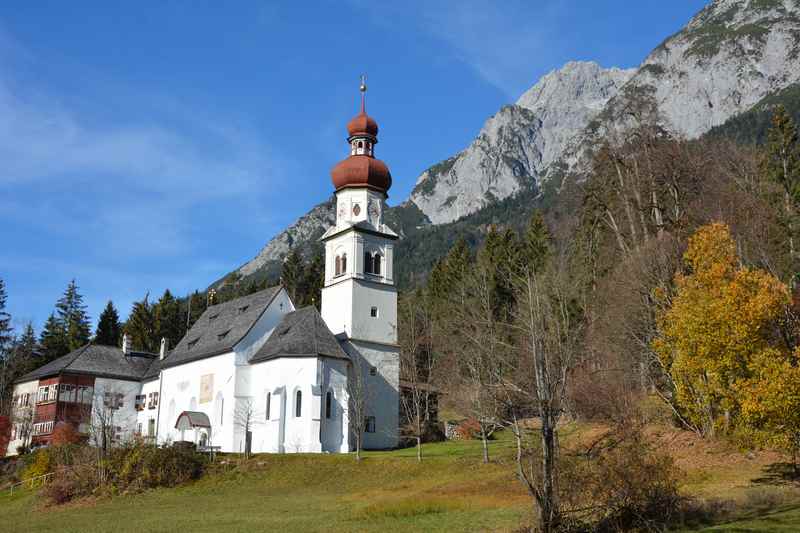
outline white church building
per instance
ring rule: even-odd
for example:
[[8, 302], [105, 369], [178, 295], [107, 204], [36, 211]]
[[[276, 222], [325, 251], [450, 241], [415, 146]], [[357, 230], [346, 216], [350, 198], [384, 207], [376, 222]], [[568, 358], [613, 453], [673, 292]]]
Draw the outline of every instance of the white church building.
[[314, 307], [296, 308], [284, 289], [278, 286], [207, 308], [175, 348], [155, 355], [135, 351], [126, 338], [121, 349], [90, 344], [29, 373], [14, 385], [15, 410], [9, 454], [15, 454], [18, 446], [47, 445], [59, 424], [70, 424], [87, 437], [98, 422], [98, 413], [104, 413], [113, 426], [114, 437], [121, 441], [138, 436], [160, 444], [186, 440], [227, 452], [347, 452], [354, 449], [352, 394], [359, 389], [364, 399], [364, 448], [373, 449], [394, 448], [398, 443], [400, 403], [400, 369], [397, 330], [397, 294], [393, 278], [393, 248], [398, 236], [384, 224], [383, 214], [392, 176], [384, 163], [373, 156], [379, 127], [364, 111], [363, 87], [361, 112], [347, 124], [350, 155], [331, 170], [337, 204], [335, 224], [322, 237], [325, 247], [325, 271], [320, 314]]

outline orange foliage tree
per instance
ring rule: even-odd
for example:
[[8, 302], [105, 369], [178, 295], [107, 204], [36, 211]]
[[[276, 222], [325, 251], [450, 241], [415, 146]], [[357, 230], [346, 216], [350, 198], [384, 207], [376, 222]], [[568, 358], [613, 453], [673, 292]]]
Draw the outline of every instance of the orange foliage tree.
[[55, 446], [80, 443], [82, 439], [80, 435], [76, 430], [72, 424], [60, 422], [56, 426], [52, 435], [51, 444]]
[[769, 273], [739, 265], [735, 243], [727, 226], [721, 223], [714, 223], [702, 227], [690, 238], [684, 258], [686, 272], [675, 276], [675, 296], [658, 319], [659, 335], [653, 342], [653, 347], [674, 385], [673, 400], [688, 421], [702, 434], [713, 436], [718, 429], [727, 430], [740, 407], [740, 396], [737, 392], [753, 375], [756, 362], [784, 356], [785, 348], [775, 341], [774, 326], [789, 302], [789, 291], [785, 285]]

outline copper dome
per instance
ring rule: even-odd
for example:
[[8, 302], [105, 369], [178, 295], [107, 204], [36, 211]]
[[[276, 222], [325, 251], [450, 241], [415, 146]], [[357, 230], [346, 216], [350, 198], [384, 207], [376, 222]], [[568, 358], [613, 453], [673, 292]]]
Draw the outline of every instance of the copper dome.
[[386, 193], [391, 186], [392, 181], [389, 169], [382, 161], [366, 155], [353, 155], [336, 164], [331, 171], [332, 180], [336, 190], [348, 187], [368, 187]]
[[347, 125], [348, 132], [350, 137], [361, 135], [368, 135], [373, 137], [377, 137], [378, 131], [378, 126], [375, 120], [369, 116], [362, 110], [359, 114], [352, 118]]

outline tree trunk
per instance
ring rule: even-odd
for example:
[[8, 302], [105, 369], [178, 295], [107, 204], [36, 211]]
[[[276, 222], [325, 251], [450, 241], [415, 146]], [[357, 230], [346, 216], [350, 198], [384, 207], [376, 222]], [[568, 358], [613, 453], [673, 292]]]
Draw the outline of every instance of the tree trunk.
[[418, 462], [422, 462], [422, 440], [421, 436], [418, 435], [416, 438], [417, 444], [417, 458]]
[[482, 441], [483, 463], [488, 465], [489, 461], [489, 457], [488, 438], [485, 430], [482, 430], [481, 435]]
[[549, 533], [557, 529], [558, 523], [558, 507], [555, 477], [557, 454], [557, 438], [550, 414], [546, 413], [541, 417], [542, 465], [542, 488], [539, 500], [539, 528], [544, 533]]

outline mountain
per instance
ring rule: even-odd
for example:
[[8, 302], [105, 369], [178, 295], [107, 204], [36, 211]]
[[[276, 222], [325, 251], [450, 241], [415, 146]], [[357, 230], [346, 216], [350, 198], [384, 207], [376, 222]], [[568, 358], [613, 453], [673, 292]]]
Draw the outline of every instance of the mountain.
[[[672, 134], [693, 139], [707, 132], [730, 132], [743, 126], [727, 126], [732, 120], [766, 120], [766, 111], [741, 119], [750, 111], [765, 106], [800, 82], [800, 0], [715, 0], [694, 16], [685, 27], [659, 44], [636, 69], [603, 68], [593, 62], [572, 62], [544, 76], [512, 105], [505, 106], [486, 121], [475, 140], [462, 151], [422, 172], [408, 200], [387, 211], [387, 218], [400, 235], [423, 242], [399, 242], [397, 255], [414, 267], [409, 270], [398, 260], [398, 280], [410, 281], [441, 255], [456, 234], [465, 235], [472, 241], [480, 241], [483, 224], [517, 219], [543, 201], [543, 192], [555, 193], [566, 170], [579, 175], [587, 169], [594, 149], [605, 140], [623, 137], [640, 123], [654, 121]], [[284, 256], [294, 246], [307, 251], [335, 217], [331, 200], [319, 205], [271, 240], [256, 257], [237, 270], [243, 277], [274, 276]]]
[[515, 105], [506, 106], [486, 122], [478, 136], [466, 149], [455, 156], [426, 170], [418, 179], [409, 199], [435, 224], [450, 222], [514, 194], [525, 188], [539, 188], [539, 174], [560, 157], [567, 141], [584, 129], [595, 116], [601, 112], [606, 103], [633, 74], [634, 70], [604, 69], [594, 62], [570, 62], [560, 69], [549, 73], [521, 96]]

